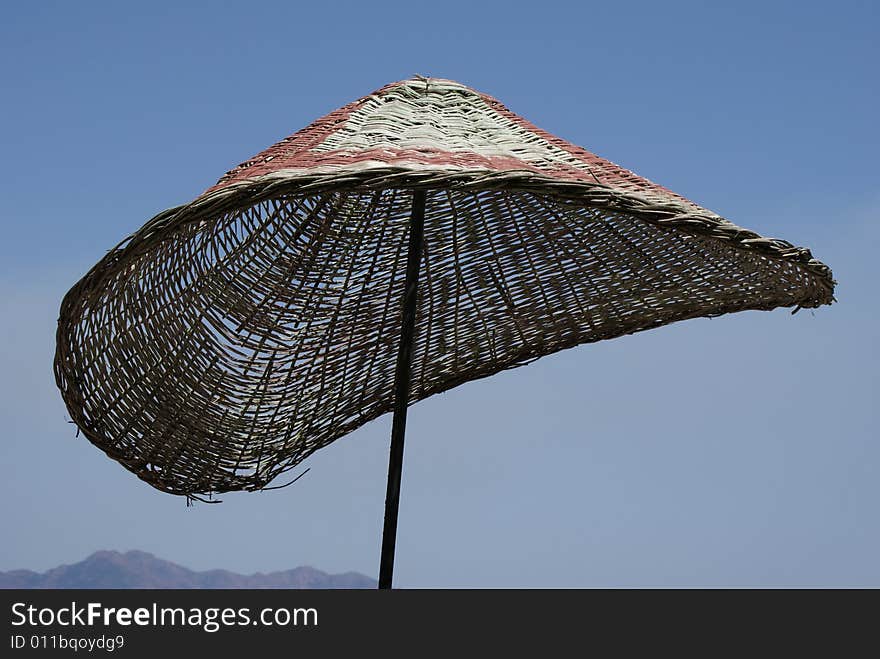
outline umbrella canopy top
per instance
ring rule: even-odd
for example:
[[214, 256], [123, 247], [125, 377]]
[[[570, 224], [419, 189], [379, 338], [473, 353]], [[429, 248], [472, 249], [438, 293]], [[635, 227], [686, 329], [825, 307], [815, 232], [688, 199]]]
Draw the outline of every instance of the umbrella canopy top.
[[260, 489], [313, 452], [391, 409], [413, 189], [425, 190], [424, 232], [410, 402], [571, 347], [688, 319], [745, 310], [819, 306], [833, 302], [832, 272], [806, 249], [746, 230], [654, 183], [535, 127], [491, 98], [453, 81], [418, 78], [394, 83], [333, 112], [236, 167], [194, 201], [159, 214], [106, 255], [64, 296], [59, 317], [55, 377], [72, 419], [89, 440], [151, 485], [169, 493], [193, 495]]
[[311, 174], [342, 175], [353, 172], [386, 171], [391, 168], [415, 172], [444, 172], [483, 171], [487, 173], [530, 172], [563, 181], [584, 181], [696, 206], [682, 197], [609, 161], [544, 131], [509, 110], [497, 100], [454, 81], [419, 77], [390, 84], [323, 117], [231, 170], [210, 190], [215, 190], [267, 176], [283, 178]]

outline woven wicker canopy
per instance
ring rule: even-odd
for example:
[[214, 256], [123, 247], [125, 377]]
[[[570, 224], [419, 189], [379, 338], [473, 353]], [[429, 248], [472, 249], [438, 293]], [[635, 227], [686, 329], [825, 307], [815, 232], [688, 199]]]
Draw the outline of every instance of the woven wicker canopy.
[[744, 229], [662, 187], [533, 126], [495, 100], [453, 81], [418, 78], [391, 84], [328, 115], [236, 167], [192, 202], [161, 213], [99, 261], [65, 296], [60, 313], [55, 364], [57, 383], [73, 420], [89, 440], [153, 487], [170, 493], [196, 495], [261, 488], [318, 449], [392, 409], [411, 209], [417, 191], [424, 191], [424, 224], [409, 394], [409, 403], [567, 348], [696, 317], [779, 307], [815, 307], [833, 302], [831, 270], [804, 249]]

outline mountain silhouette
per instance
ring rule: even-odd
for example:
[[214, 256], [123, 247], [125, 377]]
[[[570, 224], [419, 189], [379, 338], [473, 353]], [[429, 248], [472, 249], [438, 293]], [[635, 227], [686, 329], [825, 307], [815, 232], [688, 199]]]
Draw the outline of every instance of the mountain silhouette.
[[224, 570], [194, 571], [142, 551], [97, 551], [79, 563], [59, 566], [42, 573], [26, 570], [0, 571], [0, 589], [125, 589], [134, 588], [157, 589], [249, 589], [272, 588], [299, 589], [345, 589], [376, 588], [376, 581], [360, 573], [329, 574], [307, 566], [277, 572], [243, 575]]

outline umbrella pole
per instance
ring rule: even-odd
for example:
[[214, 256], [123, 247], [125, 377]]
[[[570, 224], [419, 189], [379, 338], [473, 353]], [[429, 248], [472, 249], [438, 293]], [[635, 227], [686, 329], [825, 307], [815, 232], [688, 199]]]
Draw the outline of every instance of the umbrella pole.
[[418, 278], [422, 249], [426, 194], [425, 190], [414, 190], [412, 208], [402, 316], [401, 333], [395, 373], [394, 402], [383, 535], [380, 564], [379, 589], [391, 589], [392, 581], [404, 448], [404, 439], [411, 375], [412, 351], [414, 337]]

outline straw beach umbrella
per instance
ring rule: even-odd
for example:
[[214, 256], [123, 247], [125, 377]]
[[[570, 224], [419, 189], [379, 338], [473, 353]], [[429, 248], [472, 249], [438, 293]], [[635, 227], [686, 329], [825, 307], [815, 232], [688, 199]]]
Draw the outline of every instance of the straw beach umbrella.
[[456, 82], [418, 77], [388, 85], [331, 113], [231, 170], [195, 200], [159, 214], [101, 259], [63, 298], [57, 331], [56, 381], [74, 423], [91, 442], [152, 486], [166, 492], [200, 498], [235, 490], [259, 490], [320, 448], [389, 411], [394, 415], [379, 587], [391, 586], [407, 405], [466, 382], [528, 363], [554, 352], [687, 319], [753, 309], [817, 307], [834, 301], [831, 270], [803, 248], [749, 231], [648, 180], [537, 128], [492, 98]]

